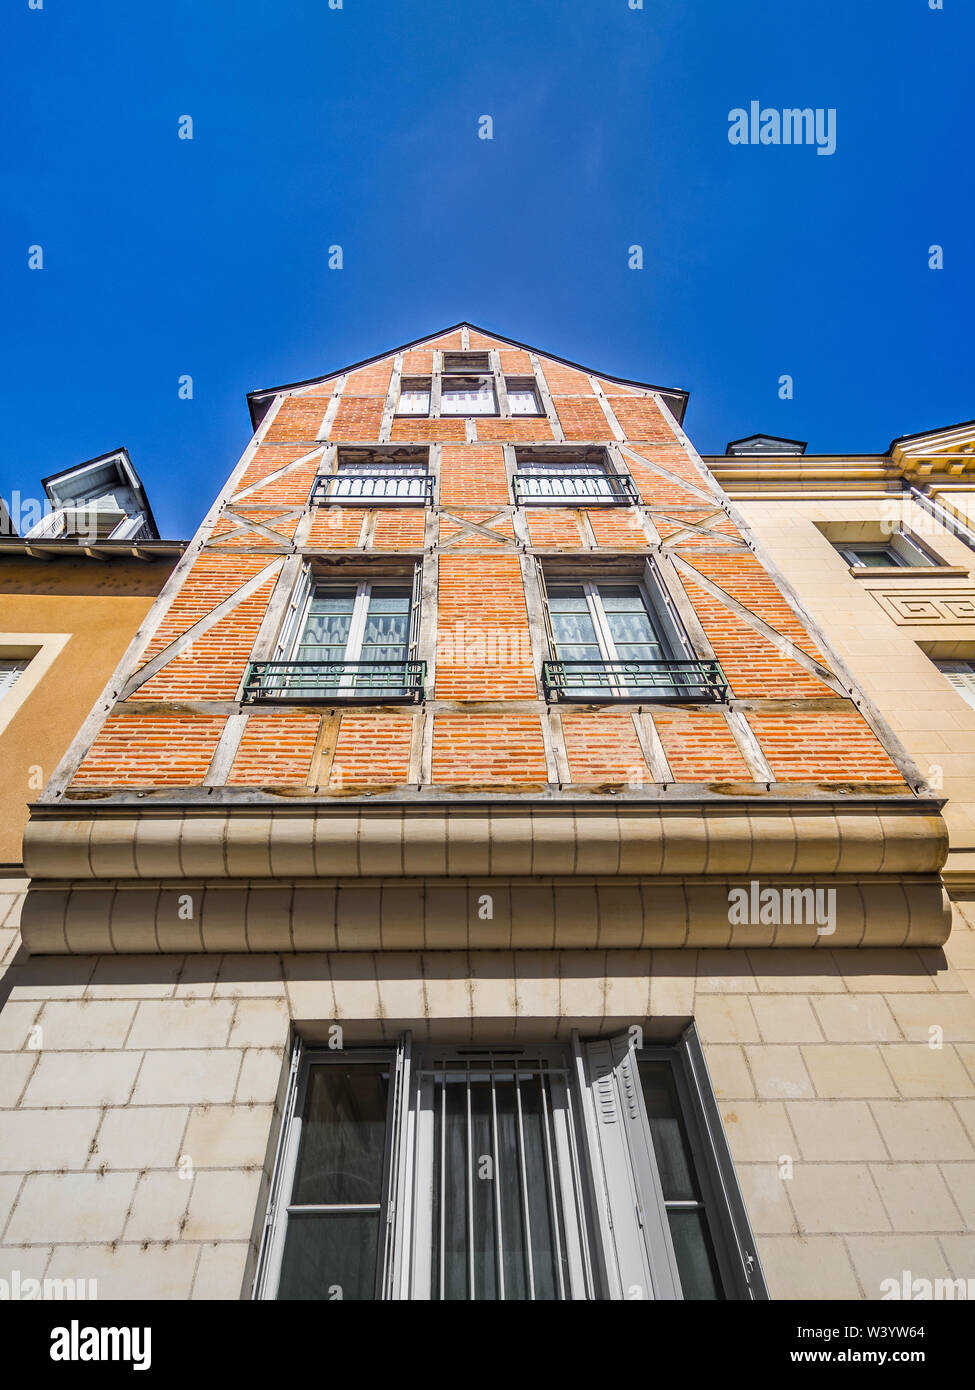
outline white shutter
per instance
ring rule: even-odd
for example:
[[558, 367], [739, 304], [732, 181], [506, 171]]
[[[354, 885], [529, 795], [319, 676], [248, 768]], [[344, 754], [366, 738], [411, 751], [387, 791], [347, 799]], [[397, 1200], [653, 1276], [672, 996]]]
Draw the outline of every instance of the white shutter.
[[26, 668], [27, 660], [15, 660], [5, 659], [0, 661], [0, 699], [9, 691]]
[[298, 1085], [302, 1058], [302, 1042], [300, 1037], [295, 1037], [277, 1144], [270, 1193], [255, 1277], [253, 1297], [259, 1299], [272, 1297], [280, 1267], [286, 1222], [277, 1218], [280, 1206], [288, 1204], [288, 1186], [293, 1179], [293, 1167], [297, 1149], [294, 1120]]
[[306, 566], [302, 571], [294, 587], [273, 657], [275, 661], [290, 660], [297, 645], [300, 628], [312, 586], [310, 569]]
[[[412, 1034], [406, 1030], [398, 1044], [391, 1083], [393, 1091], [388, 1135], [389, 1157], [389, 1174], [384, 1236], [383, 1296], [388, 1299], [408, 1299], [412, 1297], [410, 1259], [414, 1219], [414, 1156], [416, 1145], [416, 1114], [413, 1106], [414, 1084]], [[429, 1271], [427, 1275], [423, 1297], [429, 1297]]]
[[409, 620], [408, 650], [407, 655], [409, 660], [418, 660], [420, 627], [422, 608], [423, 565], [421, 560], [415, 564], [413, 573], [411, 602]]
[[938, 660], [935, 664], [965, 702], [975, 709], [975, 672], [972, 662], [965, 660]]
[[679, 1299], [680, 1286], [634, 1051], [627, 1034], [611, 1038], [582, 1042], [574, 1035], [577, 1071], [585, 1102], [585, 1126], [600, 1218], [604, 1268], [609, 1298], [616, 1300]]

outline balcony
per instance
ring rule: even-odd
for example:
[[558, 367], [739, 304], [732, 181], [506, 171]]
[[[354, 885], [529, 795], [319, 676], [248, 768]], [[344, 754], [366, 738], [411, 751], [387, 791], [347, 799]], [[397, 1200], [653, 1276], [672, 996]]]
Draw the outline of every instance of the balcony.
[[581, 700], [591, 702], [603, 700], [721, 702], [727, 699], [729, 686], [718, 662], [695, 660], [588, 660], [547, 661], [543, 662], [543, 683], [546, 700]]
[[631, 506], [639, 503], [639, 496], [630, 476], [605, 472], [554, 470], [550, 472], [515, 472], [513, 476], [514, 496], [518, 505], [570, 505], [587, 507], [612, 505]]
[[425, 661], [407, 660], [403, 661], [347, 661], [325, 662], [303, 661], [266, 661], [249, 663], [241, 699], [243, 704], [282, 704], [343, 701], [396, 702], [418, 703], [423, 698], [426, 669]]
[[316, 477], [310, 500], [313, 505], [358, 505], [393, 504], [417, 506], [432, 505], [434, 498], [434, 477], [425, 473], [405, 474], [401, 473], [362, 472], [358, 470]]

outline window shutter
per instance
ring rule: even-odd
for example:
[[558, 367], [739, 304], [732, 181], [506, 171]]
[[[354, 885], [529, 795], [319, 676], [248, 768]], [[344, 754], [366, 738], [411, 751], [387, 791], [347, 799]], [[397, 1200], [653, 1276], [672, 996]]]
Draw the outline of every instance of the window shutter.
[[695, 1102], [695, 1107], [713, 1157], [716, 1173], [712, 1178], [719, 1188], [717, 1210], [727, 1214], [722, 1224], [731, 1227], [725, 1242], [730, 1258], [735, 1265], [734, 1276], [740, 1295], [755, 1300], [767, 1300], [769, 1296], [720, 1113], [696, 1028], [692, 1023], [683, 1034], [681, 1053], [685, 1074]]
[[414, 1216], [413, 1209], [415, 1130], [416, 1116], [411, 1102], [414, 1085], [412, 1034], [406, 1030], [397, 1046], [392, 1085], [390, 1120], [388, 1128], [388, 1192], [384, 1226], [384, 1297], [388, 1299], [409, 1299], [411, 1295], [410, 1261]]
[[534, 568], [541, 604], [542, 615], [548, 644], [549, 654], [554, 659], [557, 655], [543, 567], [537, 557], [533, 557]]
[[687, 638], [675, 604], [667, 586], [654, 563], [649, 559], [645, 562], [644, 583], [651, 602], [655, 609], [655, 616], [669, 651], [670, 659], [679, 660], [693, 658], [696, 654]]
[[26, 668], [27, 662], [23, 660], [0, 660], [0, 698], [9, 691]]
[[635, 1056], [628, 1034], [614, 1037], [581, 1042], [574, 1036], [578, 1072], [585, 1099], [586, 1132], [598, 1206], [602, 1207], [602, 1234], [605, 1275], [611, 1300], [679, 1299], [680, 1287]]
[[408, 660], [418, 660], [422, 604], [423, 570], [423, 561], [415, 563], [413, 574], [411, 603], [409, 619]]
[[310, 569], [306, 566], [302, 571], [294, 587], [274, 654], [273, 661], [288, 660], [296, 644], [299, 624], [312, 586]]
[[300, 1037], [295, 1038], [276, 1149], [272, 1182], [255, 1279], [253, 1296], [259, 1299], [267, 1297], [271, 1273], [276, 1259], [280, 1260], [285, 1221], [274, 1222], [281, 1201], [287, 1202], [287, 1195], [284, 1191], [286, 1181], [290, 1181], [291, 1173], [285, 1161], [286, 1150], [292, 1139], [292, 1129], [302, 1057], [302, 1043]]
[[936, 663], [948, 682], [952, 685], [966, 703], [975, 708], [975, 673], [970, 662], [965, 660], [941, 660]]

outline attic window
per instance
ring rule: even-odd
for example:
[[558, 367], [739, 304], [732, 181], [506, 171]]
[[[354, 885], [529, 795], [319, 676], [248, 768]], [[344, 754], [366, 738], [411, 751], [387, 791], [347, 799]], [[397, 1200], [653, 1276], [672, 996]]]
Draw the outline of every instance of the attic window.
[[488, 376], [444, 377], [442, 382], [441, 403], [441, 414], [445, 416], [489, 416], [497, 414], [497, 405], [493, 377]]
[[443, 371], [445, 375], [450, 373], [473, 374], [489, 373], [491, 370], [488, 352], [444, 352], [443, 357]]
[[506, 387], [509, 405], [512, 416], [538, 416], [544, 414], [540, 404], [539, 398], [534, 379], [530, 378], [507, 378]]
[[396, 414], [410, 416], [429, 416], [431, 395], [431, 384], [429, 378], [404, 378], [401, 385], [400, 395], [396, 407]]

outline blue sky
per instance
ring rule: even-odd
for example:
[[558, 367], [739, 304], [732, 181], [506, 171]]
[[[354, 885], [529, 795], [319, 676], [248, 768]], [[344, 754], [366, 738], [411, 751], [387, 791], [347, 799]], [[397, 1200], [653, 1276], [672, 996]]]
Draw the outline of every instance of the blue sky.
[[[321, 374], [463, 319], [613, 374], [691, 390], [686, 427], [703, 453], [758, 430], [809, 440], [811, 451], [883, 449], [894, 436], [974, 417], [971, 311], [974, 299], [972, 51], [975, 47], [975, 6], [964, 0], [824, 0], [648, 0], [636, 11], [624, 0], [344, 0], [340, 11], [323, 0], [42, 0], [7, 0], [2, 68], [6, 100], [0, 227], [4, 417], [0, 494], [36, 495], [39, 477], [124, 443], [147, 487], [164, 536], [189, 536], [249, 438], [246, 391]], [[837, 152], [819, 157], [814, 147], [731, 146], [727, 113], [755, 99], [765, 107], [836, 108]], [[929, 245], [944, 246], [944, 270], [928, 269]], [[28, 246], [43, 246], [44, 270], [28, 270]], [[627, 247], [643, 246], [644, 270], [628, 269]], [[193, 116], [193, 141], [176, 138], [180, 116]], [[194, 400], [178, 399], [180, 375], [193, 375]], [[494, 140], [477, 139], [480, 116], [493, 117]], [[778, 399], [781, 375], [794, 377], [795, 399]], [[343, 246], [344, 269], [327, 268], [331, 244]]]

